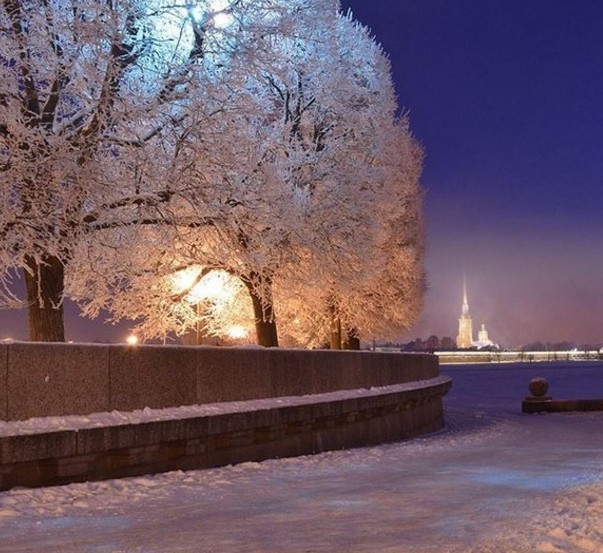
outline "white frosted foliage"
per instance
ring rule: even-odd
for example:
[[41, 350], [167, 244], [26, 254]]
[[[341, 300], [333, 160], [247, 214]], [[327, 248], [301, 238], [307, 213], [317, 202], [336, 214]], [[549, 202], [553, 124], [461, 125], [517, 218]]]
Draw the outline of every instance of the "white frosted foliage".
[[[261, 303], [266, 319], [276, 316], [281, 334], [297, 344], [313, 345], [322, 340], [333, 315], [361, 334], [394, 332], [409, 325], [417, 314], [423, 287], [419, 176], [421, 153], [412, 138], [405, 118], [396, 118], [397, 106], [387, 57], [366, 29], [338, 11], [338, 2], [327, 0], [216, 0], [177, 5], [159, 0], [128, 2], [4, 0], [0, 5], [0, 263], [6, 300], [11, 302], [10, 270], [36, 267], [56, 258], [65, 266], [66, 294], [80, 302], [86, 314], [95, 316], [107, 309], [113, 321], [126, 317], [141, 320], [140, 330], [145, 337], [181, 334], [202, 322], [207, 333], [220, 335], [235, 325], [247, 328], [254, 322], [249, 292]], [[228, 297], [200, 300], [174, 286], [174, 274], [191, 270], [201, 282], [217, 272], [227, 276]]]

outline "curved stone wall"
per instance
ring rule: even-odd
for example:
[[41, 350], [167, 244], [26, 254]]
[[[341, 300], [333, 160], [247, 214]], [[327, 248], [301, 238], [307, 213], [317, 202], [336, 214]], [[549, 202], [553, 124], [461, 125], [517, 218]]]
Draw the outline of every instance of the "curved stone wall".
[[433, 378], [439, 375], [438, 359], [433, 355], [347, 351], [161, 346], [143, 346], [72, 344], [15, 343], [0, 346], [0, 395], [0, 420], [16, 420], [55, 415], [77, 415], [117, 410], [130, 411], [147, 407], [157, 408], [273, 397], [317, 394], [339, 390], [379, 387]]
[[[57, 430], [52, 430], [47, 417], [39, 430], [19, 432], [19, 422], [4, 422], [0, 434], [0, 490], [18, 486], [38, 486], [145, 474], [173, 470], [186, 470], [369, 445], [409, 438], [439, 430], [444, 426], [442, 398], [450, 389], [450, 378], [440, 376], [436, 356], [358, 352], [170, 347], [140, 347], [17, 343], [0, 348], [0, 399], [6, 421], [59, 414]], [[166, 417], [138, 422], [107, 423], [99, 428], [69, 421], [88, 417], [64, 417], [116, 410], [131, 411], [147, 407], [156, 408]], [[183, 407], [176, 416], [162, 408], [202, 404], [205, 415], [194, 412], [200, 407]]]

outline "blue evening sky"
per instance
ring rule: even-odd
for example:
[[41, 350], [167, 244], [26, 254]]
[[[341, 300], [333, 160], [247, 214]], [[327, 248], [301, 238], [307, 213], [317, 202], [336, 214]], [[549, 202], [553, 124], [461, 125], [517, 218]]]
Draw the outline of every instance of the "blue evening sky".
[[485, 322], [493, 339], [512, 346], [536, 339], [603, 343], [603, 187], [603, 2], [598, 0], [344, 0], [344, 8], [351, 7], [357, 19], [369, 26], [390, 56], [400, 104], [410, 112], [411, 126], [426, 153], [423, 182], [426, 189], [427, 267], [430, 288], [423, 317], [405, 338], [434, 334], [455, 336], [460, 309], [463, 271], [467, 275], [470, 309], [475, 323]]

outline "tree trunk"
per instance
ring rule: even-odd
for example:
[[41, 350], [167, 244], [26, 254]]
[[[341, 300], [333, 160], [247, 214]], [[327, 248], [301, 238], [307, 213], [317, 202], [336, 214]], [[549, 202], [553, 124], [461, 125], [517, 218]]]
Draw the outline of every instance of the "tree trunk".
[[344, 343], [344, 349], [349, 350], [360, 350], [360, 340], [356, 329], [348, 329], [346, 336], [346, 339]]
[[276, 322], [274, 314], [274, 308], [271, 296], [267, 301], [262, 299], [257, 293], [254, 287], [253, 281], [263, 278], [258, 275], [252, 275], [254, 276], [243, 280], [247, 287], [251, 297], [253, 307], [257, 340], [258, 345], [266, 347], [279, 347]]
[[342, 349], [342, 330], [341, 319], [339, 315], [337, 306], [338, 302], [332, 294], [327, 301], [327, 307], [330, 321], [329, 338], [330, 349], [334, 350], [338, 350]]
[[273, 307], [272, 303], [266, 304], [261, 299], [254, 291], [250, 290], [254, 313], [257, 341], [258, 345], [268, 347], [278, 347], [278, 339], [276, 323], [274, 319]]
[[30, 341], [53, 342], [65, 342], [63, 303], [64, 281], [64, 267], [60, 260], [53, 256], [47, 256], [41, 265], [31, 258], [27, 262], [31, 273], [24, 270], [28, 315]]
[[334, 317], [331, 322], [330, 343], [330, 349], [334, 350], [338, 350], [342, 349], [341, 321], [339, 317]]

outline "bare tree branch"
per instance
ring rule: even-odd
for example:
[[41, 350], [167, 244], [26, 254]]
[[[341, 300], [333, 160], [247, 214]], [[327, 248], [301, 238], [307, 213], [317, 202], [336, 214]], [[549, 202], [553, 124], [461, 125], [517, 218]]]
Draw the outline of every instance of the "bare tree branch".
[[10, 19], [13, 33], [17, 41], [19, 47], [18, 54], [20, 62], [19, 69], [23, 80], [24, 98], [22, 109], [24, 117], [30, 120], [34, 120], [40, 115], [40, 106], [37, 92], [34, 80], [31, 72], [29, 52], [24, 39], [24, 34], [23, 21], [24, 15], [20, 0], [1, 0], [4, 6]]

